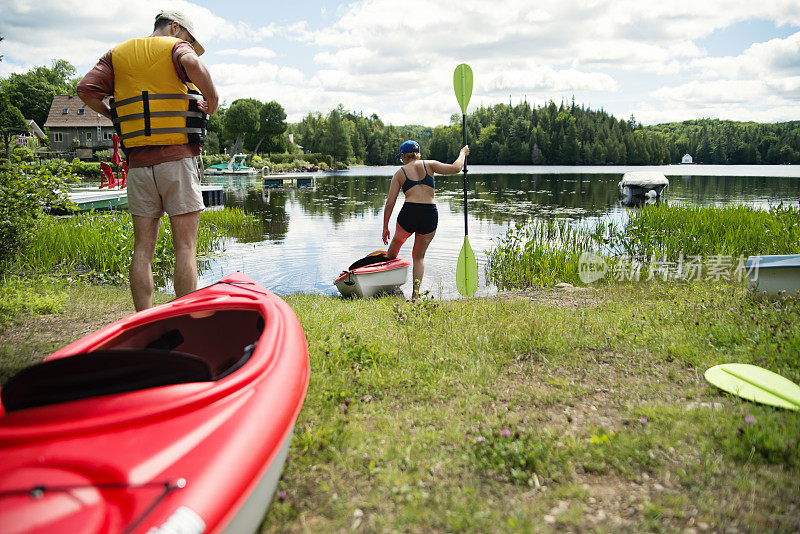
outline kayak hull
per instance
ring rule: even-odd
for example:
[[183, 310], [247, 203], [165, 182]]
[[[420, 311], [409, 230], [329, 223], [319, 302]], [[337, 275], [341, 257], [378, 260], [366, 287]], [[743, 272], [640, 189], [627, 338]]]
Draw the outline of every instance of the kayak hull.
[[[126, 355], [157, 342], [178, 345], [170, 349], [204, 361], [210, 370], [209, 379], [109, 393], [109, 379], [99, 395], [28, 407], [14, 404], [14, 378], [5, 385], [0, 421], [0, 507], [4, 533], [31, 532], [141, 533], [169, 531], [192, 532], [255, 532], [276, 489], [294, 427], [308, 386], [309, 364], [305, 335], [289, 305], [237, 272], [214, 285], [114, 323], [54, 353], [45, 360], [59, 365], [114, 357], [114, 350]], [[22, 402], [34, 402], [36, 390]]]
[[753, 256], [749, 257], [744, 268], [747, 278], [748, 286], [751, 291], [761, 292], [771, 295], [778, 295], [785, 293], [796, 295], [800, 290], [800, 254], [798, 255], [773, 255]]
[[369, 298], [381, 294], [390, 294], [399, 291], [400, 287], [407, 282], [409, 261], [402, 258], [396, 258], [390, 261], [373, 264], [347, 271], [343, 271], [333, 282], [344, 297], [354, 297]]

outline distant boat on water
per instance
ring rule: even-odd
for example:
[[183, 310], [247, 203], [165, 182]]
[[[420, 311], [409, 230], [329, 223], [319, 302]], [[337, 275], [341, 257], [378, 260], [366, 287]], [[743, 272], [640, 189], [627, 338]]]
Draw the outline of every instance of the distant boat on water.
[[[235, 154], [227, 164], [222, 164], [212, 165], [206, 168], [204, 172], [205, 175], [235, 175], [254, 176], [259, 172], [257, 168], [250, 167], [246, 165], [247, 154]], [[260, 171], [262, 175], [266, 175], [269, 170], [265, 165]]]
[[618, 184], [621, 202], [626, 205], [636, 205], [648, 200], [653, 201], [660, 199], [662, 195], [669, 187], [669, 181], [662, 173], [653, 171], [635, 171], [625, 173], [622, 179]]

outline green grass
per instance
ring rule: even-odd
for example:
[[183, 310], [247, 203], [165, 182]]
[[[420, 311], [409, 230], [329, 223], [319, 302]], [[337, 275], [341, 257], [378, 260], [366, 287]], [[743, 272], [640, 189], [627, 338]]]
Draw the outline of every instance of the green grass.
[[[707, 366], [732, 361], [756, 363], [800, 381], [798, 335], [791, 331], [781, 342], [774, 339], [770, 314], [779, 313], [792, 325], [800, 318], [797, 298], [784, 297], [780, 313], [768, 310], [779, 302], [751, 298], [734, 284], [629, 284], [599, 288], [589, 307], [564, 307], [498, 299], [446, 302], [437, 306], [381, 300], [349, 302], [318, 297], [288, 296], [308, 335], [312, 365], [311, 384], [281, 485], [287, 499], [274, 503], [265, 522], [265, 531], [342, 530], [353, 527], [355, 508], [363, 512], [359, 523], [369, 530], [468, 531], [534, 530], [594, 527], [584, 512], [594, 507], [620, 517], [629, 530], [680, 530], [699, 520], [717, 530], [732, 523], [746, 530], [791, 530], [799, 526], [791, 507], [800, 504], [795, 490], [800, 429], [798, 414], [756, 405], [723, 394], [700, 379]], [[631, 498], [631, 483], [642, 489], [631, 516], [617, 501]], [[551, 526], [540, 519], [563, 501], [567, 504]], [[742, 321], [752, 313], [759, 321]], [[743, 505], [758, 502], [757, 511]]]
[[526, 226], [518, 225], [510, 229], [487, 254], [486, 274], [488, 279], [500, 288], [550, 287], [559, 282], [581, 284], [579, 269], [581, 255], [586, 252], [601, 256], [609, 267], [608, 273], [599, 283], [611, 283], [620, 279], [644, 279], [648, 277], [694, 278], [705, 275], [729, 278], [741, 276], [741, 268], [749, 255], [800, 253], [800, 212], [797, 208], [780, 206], [766, 211], [746, 205], [704, 206], [660, 204], [631, 210], [627, 221], [622, 226], [600, 220], [589, 226], [558, 219], [537, 220]]
[[28, 314], [38, 315], [59, 313], [64, 309], [66, 298], [66, 293], [58, 289], [54, 289], [53, 285], [19, 277], [4, 276], [0, 283], [2, 290], [0, 294], [0, 331], [17, 316]]
[[[384, 298], [363, 301], [303, 295], [285, 297], [303, 323], [311, 358], [311, 381], [278, 490], [284, 493], [272, 503], [262, 529], [267, 532], [366, 530], [431, 532], [680, 531], [705, 523], [711, 531], [797, 531], [800, 527], [797, 481], [800, 471], [800, 414], [747, 402], [708, 385], [701, 377], [706, 367], [725, 362], [756, 363], [800, 383], [800, 300], [792, 295], [769, 301], [746, 293], [743, 285], [709, 282], [664, 284], [656, 282], [607, 285], [572, 293], [542, 292], [506, 297], [437, 302], [429, 298], [413, 303]], [[0, 345], [0, 361], [16, 367], [25, 352], [43, 353], [83, 335], [89, 318], [102, 325], [116, 317], [105, 310], [128, 302], [123, 288], [50, 281], [47, 292], [66, 293], [70, 306], [45, 316], [22, 315], [8, 328]]]
[[736, 258], [760, 254], [791, 254], [800, 252], [800, 210], [794, 207], [776, 207], [766, 211], [747, 205], [730, 204], [721, 206], [677, 205], [660, 204], [633, 211], [625, 232], [630, 239], [618, 239], [616, 245], [617, 252], [640, 257], [656, 256], [674, 260], [684, 256], [720, 254]]
[[[16, 268], [24, 272], [43, 273], [80, 273], [94, 280], [119, 283], [126, 282], [133, 245], [133, 231], [130, 216], [119, 212], [94, 212], [65, 217], [44, 216], [37, 223], [32, 242], [18, 258]], [[225, 236], [248, 235], [261, 227], [256, 219], [239, 208], [228, 208], [220, 210], [206, 210], [201, 215], [198, 237], [199, 268], [202, 272], [205, 265], [203, 258], [219, 249]], [[154, 278], [160, 287], [172, 273], [174, 262], [170, 224], [166, 218], [160, 226], [153, 266]]]

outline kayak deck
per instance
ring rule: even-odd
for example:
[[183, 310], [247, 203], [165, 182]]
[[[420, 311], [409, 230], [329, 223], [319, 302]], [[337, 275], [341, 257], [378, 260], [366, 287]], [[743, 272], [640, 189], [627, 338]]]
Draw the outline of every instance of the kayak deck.
[[202, 526], [205, 532], [221, 532], [230, 525], [247, 525], [246, 530], [255, 530], [274, 492], [285, 458], [285, 452], [308, 385], [309, 365], [306, 341], [297, 317], [283, 301], [238, 273], [233, 278], [116, 322], [54, 353], [41, 365], [15, 377], [0, 392], [4, 405], [0, 413], [0, 510], [4, 532], [122, 532], [143, 533], [188, 520]]

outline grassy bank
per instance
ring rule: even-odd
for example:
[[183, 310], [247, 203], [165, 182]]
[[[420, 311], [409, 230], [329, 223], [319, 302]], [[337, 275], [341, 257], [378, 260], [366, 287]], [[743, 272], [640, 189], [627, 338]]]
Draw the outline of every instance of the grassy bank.
[[582, 253], [592, 253], [604, 259], [610, 274], [598, 282], [607, 283], [622, 279], [645, 279], [654, 271], [662, 274], [661, 278], [684, 279], [696, 277], [699, 269], [706, 271], [709, 267], [731, 279], [738, 278], [742, 260], [753, 254], [794, 254], [800, 252], [800, 209], [781, 205], [766, 211], [746, 205], [703, 206], [660, 204], [628, 210], [628, 219], [621, 224], [601, 219], [592, 224], [555, 219], [541, 220], [511, 228], [488, 253], [486, 268], [487, 279], [502, 288], [549, 287], [558, 282], [581, 283], [579, 270]]
[[[123, 212], [93, 212], [64, 217], [44, 216], [37, 221], [31, 243], [27, 245], [17, 259], [13, 270], [43, 274], [57, 273], [64, 274], [81, 274], [103, 282], [124, 283], [127, 279], [130, 260], [133, 247], [133, 230], [130, 216]], [[225, 236], [235, 237], [261, 235], [261, 225], [255, 217], [239, 208], [226, 208], [218, 210], [205, 210], [201, 215], [198, 236], [199, 269], [201, 273], [205, 265], [203, 258], [219, 249]], [[165, 219], [160, 226], [153, 265], [154, 278], [158, 286], [162, 286], [173, 271], [174, 257], [169, 219]]]
[[[568, 292], [543, 291], [464, 301], [405, 303], [386, 298], [361, 302], [302, 295], [286, 297], [305, 327], [313, 369], [308, 396], [299, 419], [279, 491], [264, 523], [264, 532], [395, 531], [680, 531], [797, 531], [800, 527], [800, 497], [796, 491], [800, 466], [800, 416], [727, 396], [703, 382], [702, 373], [709, 365], [732, 361], [758, 363], [800, 383], [800, 301], [790, 296], [778, 301], [751, 298], [741, 285], [701, 282], [621, 284]], [[43, 296], [63, 294], [71, 305], [39, 317], [23, 311], [5, 331], [0, 350], [6, 371], [21, 364], [7, 361], [22, 352], [33, 360], [117, 317], [125, 289], [54, 281], [33, 283], [30, 288]]]

